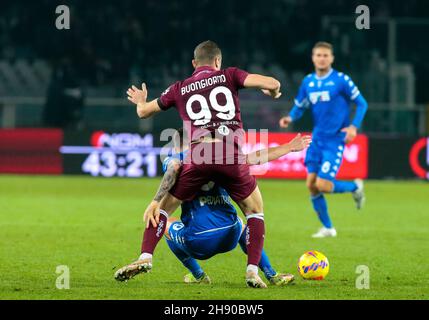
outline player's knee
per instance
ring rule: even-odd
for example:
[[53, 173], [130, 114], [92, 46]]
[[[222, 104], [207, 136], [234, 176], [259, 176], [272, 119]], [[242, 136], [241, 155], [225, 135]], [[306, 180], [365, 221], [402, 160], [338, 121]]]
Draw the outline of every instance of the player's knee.
[[307, 180], [306, 185], [308, 189], [312, 195], [315, 195], [321, 192], [317, 187], [317, 186], [315, 181], [308, 181]]
[[316, 185], [315, 181], [313, 181], [307, 180], [306, 183], [307, 188], [311, 191], [312, 189], [316, 188]]
[[263, 205], [262, 198], [258, 197], [254, 198], [250, 197], [242, 201], [237, 202], [244, 215], [259, 213], [263, 213]]
[[256, 206], [240, 206], [241, 209], [244, 215], [246, 215], [246, 216], [250, 214], [263, 213], [263, 208], [264, 207], [255, 205]]
[[330, 181], [318, 178], [316, 181], [315, 185], [318, 191], [324, 193], [328, 193], [332, 191], [332, 184]]
[[247, 215], [248, 214], [263, 213], [263, 205], [262, 201], [253, 201], [250, 206], [247, 207], [244, 213]]

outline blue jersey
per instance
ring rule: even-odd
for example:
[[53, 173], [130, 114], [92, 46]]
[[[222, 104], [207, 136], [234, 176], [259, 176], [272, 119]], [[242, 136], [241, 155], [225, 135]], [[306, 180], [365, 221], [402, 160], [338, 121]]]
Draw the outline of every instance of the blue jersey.
[[[192, 201], [186, 201], [182, 203], [181, 208], [182, 209], [181, 218], [182, 222], [186, 226], [189, 236], [200, 236], [220, 230], [232, 227], [238, 223], [237, 211], [231, 202], [228, 194], [225, 190], [213, 182], [209, 182], [208, 184], [204, 185], [200, 191]], [[164, 173], [167, 169], [169, 164], [172, 159], [178, 159], [182, 161], [186, 155], [186, 152], [171, 155], [163, 161], [163, 167]]]
[[313, 133], [313, 138], [325, 138], [340, 137], [344, 138], [345, 134], [340, 130], [350, 125], [350, 105], [352, 101], [356, 103], [358, 107], [352, 124], [359, 128], [367, 108], [366, 102], [363, 98], [358, 88], [349, 76], [341, 72], [332, 69], [329, 73], [322, 77], [318, 77], [315, 73], [310, 74], [304, 78], [294, 102], [295, 104], [290, 114], [293, 121], [301, 117], [306, 109], [311, 109], [312, 113], [314, 126]]

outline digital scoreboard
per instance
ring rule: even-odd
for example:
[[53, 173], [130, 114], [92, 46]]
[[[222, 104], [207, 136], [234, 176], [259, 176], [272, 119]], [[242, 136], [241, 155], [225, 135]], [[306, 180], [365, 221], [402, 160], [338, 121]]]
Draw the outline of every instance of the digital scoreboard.
[[134, 178], [143, 177], [154, 177], [159, 175], [159, 157], [161, 148], [153, 146], [155, 139], [153, 134], [149, 133], [142, 134], [138, 133], [109, 133], [102, 131], [91, 132], [93, 133], [64, 134], [64, 143], [59, 150], [63, 157], [64, 174], [85, 174], [93, 176], [112, 177], [130, 177]]
[[[97, 177], [153, 177], [162, 175], [161, 151], [168, 152], [165, 141], [161, 143], [160, 134], [149, 132], [66, 131], [59, 129], [37, 128], [21, 128], [19, 129], [0, 129], [0, 173], [23, 174], [73, 174]], [[371, 178], [419, 178], [429, 180], [429, 137], [371, 137], [361, 134], [352, 142], [345, 146], [342, 164], [338, 175], [338, 179]], [[258, 178], [298, 179], [305, 179], [306, 173], [304, 162], [306, 151], [291, 153], [275, 161], [259, 166], [251, 166], [251, 172]], [[242, 146], [245, 154], [264, 148], [277, 146], [288, 142], [297, 134], [257, 131], [252, 133], [250, 129]]]

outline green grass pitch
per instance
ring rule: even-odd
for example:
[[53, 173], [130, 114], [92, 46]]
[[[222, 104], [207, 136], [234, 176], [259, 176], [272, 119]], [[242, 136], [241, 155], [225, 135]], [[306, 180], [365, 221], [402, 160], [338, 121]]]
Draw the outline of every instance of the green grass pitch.
[[[0, 181], [0, 299], [428, 299], [429, 295], [429, 232], [429, 185], [422, 182], [386, 182], [370, 181], [366, 183], [367, 205], [359, 214], [355, 209], [350, 195], [328, 195], [328, 205], [339, 236], [334, 239], [313, 239], [309, 236], [320, 227], [312, 208], [303, 181], [282, 181], [260, 180], [259, 184], [264, 197], [266, 222], [265, 248], [275, 269], [294, 273], [298, 278], [293, 285], [285, 287], [269, 287], [266, 291], [245, 288], [244, 277], [246, 258], [239, 248], [201, 263], [213, 281], [213, 285], [184, 285], [181, 280], [186, 271], [169, 250], [164, 240], [156, 250], [153, 273], [139, 276], [127, 283], [116, 282], [112, 277], [116, 269], [138, 257], [142, 233], [142, 214], [158, 185], [159, 179], [108, 179], [84, 177], [14, 176], [2, 175]], [[311, 249], [319, 250], [328, 256], [331, 266], [329, 276], [323, 281], [304, 281], [297, 276], [296, 262], [303, 252]], [[356, 288], [356, 268], [359, 264], [368, 266], [370, 273], [370, 290]], [[70, 271], [70, 289], [56, 289], [57, 265], [67, 265]]]

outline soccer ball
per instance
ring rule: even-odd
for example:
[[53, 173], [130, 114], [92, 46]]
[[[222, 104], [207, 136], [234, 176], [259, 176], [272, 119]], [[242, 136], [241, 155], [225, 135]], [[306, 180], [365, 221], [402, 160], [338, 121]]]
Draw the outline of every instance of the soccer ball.
[[314, 250], [312, 251], [308, 251], [303, 254], [299, 259], [298, 264], [298, 270], [300, 274], [304, 279], [309, 280], [323, 280], [327, 275], [329, 271], [329, 264], [328, 260], [326, 256], [320, 252]]

